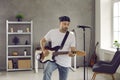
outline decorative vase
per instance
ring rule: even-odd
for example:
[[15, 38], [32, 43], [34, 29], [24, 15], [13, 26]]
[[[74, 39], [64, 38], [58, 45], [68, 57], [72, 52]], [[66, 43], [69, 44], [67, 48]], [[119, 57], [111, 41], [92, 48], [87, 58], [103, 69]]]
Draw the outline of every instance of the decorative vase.
[[28, 55], [27, 54], [27, 50], [25, 48], [24, 52], [24, 56]]
[[117, 48], [117, 50], [118, 52], [120, 48]]
[[26, 45], [28, 45], [28, 41], [26, 39], [25, 44]]
[[16, 46], [19, 42], [19, 38], [15, 36], [13, 39], [13, 42]]

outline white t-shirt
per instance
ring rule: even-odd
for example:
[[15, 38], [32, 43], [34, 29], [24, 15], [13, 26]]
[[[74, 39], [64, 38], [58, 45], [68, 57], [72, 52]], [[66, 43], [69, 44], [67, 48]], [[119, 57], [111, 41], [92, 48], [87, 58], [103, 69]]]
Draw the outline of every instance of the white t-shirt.
[[[51, 41], [52, 43], [52, 47], [59, 46], [60, 46], [64, 37], [65, 33], [60, 32], [59, 29], [54, 29], [50, 30], [45, 36], [45, 38], [47, 41]], [[66, 51], [70, 51], [70, 47], [75, 47], [75, 37], [73, 32], [70, 32], [64, 45], [62, 49], [59, 49], [58, 52], [60, 51], [64, 51], [62, 52]], [[66, 54], [67, 55], [59, 55], [55, 57], [56, 63], [62, 66], [66, 67], [70, 67], [71, 65], [71, 57], [70, 56]]]

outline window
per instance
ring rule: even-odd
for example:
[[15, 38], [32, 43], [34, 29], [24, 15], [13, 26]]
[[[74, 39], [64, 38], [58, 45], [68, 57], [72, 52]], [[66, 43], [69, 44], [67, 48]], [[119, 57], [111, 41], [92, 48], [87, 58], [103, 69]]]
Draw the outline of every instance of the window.
[[113, 7], [113, 41], [118, 40], [120, 43], [120, 1], [116, 1], [118, 2], [114, 2]]

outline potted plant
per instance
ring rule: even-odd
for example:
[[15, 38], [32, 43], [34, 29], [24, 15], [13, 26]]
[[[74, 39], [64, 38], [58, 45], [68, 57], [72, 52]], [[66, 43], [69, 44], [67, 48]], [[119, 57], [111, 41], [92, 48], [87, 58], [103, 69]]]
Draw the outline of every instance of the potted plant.
[[113, 44], [114, 46], [117, 50], [118, 51], [120, 47], [120, 44], [116, 39]]
[[21, 14], [17, 14], [16, 17], [16, 19], [19, 21], [23, 21], [21, 20], [25, 17]]

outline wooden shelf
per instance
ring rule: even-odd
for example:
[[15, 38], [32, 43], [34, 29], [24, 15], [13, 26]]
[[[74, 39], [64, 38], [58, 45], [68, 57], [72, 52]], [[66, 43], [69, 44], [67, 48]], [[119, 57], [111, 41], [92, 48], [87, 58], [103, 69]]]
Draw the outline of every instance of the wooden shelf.
[[31, 24], [31, 21], [8, 21], [8, 24]]
[[9, 32], [7, 33], [12, 35], [13, 34], [31, 34], [31, 32], [20, 32], [22, 33], [18, 32]]
[[33, 45], [8, 45], [8, 47], [31, 47]]
[[8, 58], [31, 58], [31, 56], [29, 55], [25, 55], [27, 56], [8, 56]]

